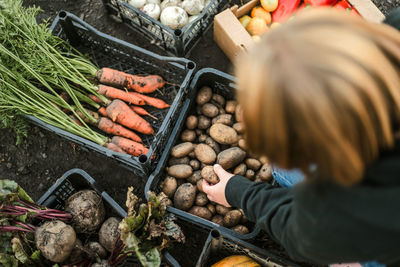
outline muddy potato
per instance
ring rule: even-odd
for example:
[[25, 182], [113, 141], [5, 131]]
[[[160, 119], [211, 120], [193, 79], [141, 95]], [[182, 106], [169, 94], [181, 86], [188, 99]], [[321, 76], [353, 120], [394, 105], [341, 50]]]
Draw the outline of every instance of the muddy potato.
[[242, 162], [246, 156], [246, 152], [238, 147], [234, 147], [223, 151], [218, 154], [217, 159], [217, 163], [221, 165], [225, 170], [230, 169], [236, 166]]
[[225, 112], [224, 108], [220, 107], [219, 109], [219, 113], [220, 115], [225, 114], [226, 114], [226, 110]]
[[189, 158], [194, 159], [195, 159], [195, 154], [193, 150], [192, 152], [188, 154]]
[[205, 134], [201, 134], [198, 138], [198, 142], [200, 143], [204, 143], [208, 136]]
[[214, 150], [209, 146], [205, 144], [198, 144], [195, 149], [194, 151], [197, 159], [201, 162], [205, 164], [211, 164], [215, 162], [216, 158], [216, 154]]
[[190, 160], [189, 164], [192, 168], [195, 172], [196, 171], [199, 170], [200, 166], [200, 162], [198, 160], [194, 159], [193, 159], [191, 160]]
[[176, 178], [183, 179], [187, 178], [192, 175], [193, 171], [190, 165], [182, 164], [177, 164], [179, 165], [174, 165], [167, 168], [167, 173], [171, 176], [175, 177]]
[[164, 192], [169, 198], [173, 197], [177, 188], [177, 181], [174, 177], [170, 176], [167, 176], [163, 181], [161, 184], [161, 188], [162, 192]]
[[200, 165], [201, 163], [200, 169], [204, 169], [203, 168], [211, 165], [206, 164], [201, 162]]
[[199, 91], [196, 97], [196, 103], [200, 105], [203, 105], [211, 100], [212, 96], [212, 89], [210, 87], [206, 86], [203, 86]]
[[233, 124], [233, 118], [231, 114], [222, 114], [212, 119], [212, 124], [220, 123], [225, 125], [232, 126]]
[[210, 137], [207, 137], [206, 141], [205, 139], [205, 144], [209, 145], [217, 154], [220, 153], [221, 149], [220, 151], [220, 147], [218, 143]]
[[188, 212], [199, 217], [203, 218], [207, 220], [210, 220], [212, 217], [212, 215], [210, 211], [205, 207], [193, 206]]
[[218, 204], [214, 207], [216, 208], [216, 212], [221, 215], [224, 216], [230, 211], [233, 209], [231, 208], [229, 208]]
[[271, 181], [272, 177], [272, 170], [270, 165], [268, 164], [263, 164], [258, 172], [256, 177], [260, 178], [262, 181], [266, 181], [267, 182]]
[[198, 180], [196, 184], [197, 190], [201, 192], [204, 192], [202, 187], [203, 179], [203, 178], [199, 180]]
[[225, 214], [223, 219], [224, 225], [224, 226], [228, 227], [232, 227], [236, 225], [240, 222], [242, 215], [242, 214], [238, 209], [234, 209], [234, 210], [229, 211]]
[[191, 129], [192, 130], [196, 128], [198, 123], [198, 118], [196, 116], [192, 115], [190, 115], [186, 120], [186, 127], [187, 129]]
[[220, 106], [224, 106], [225, 104], [225, 98], [222, 96], [218, 94], [213, 94], [212, 96], [212, 100], [219, 104]]
[[195, 129], [195, 132], [197, 136], [199, 136], [203, 134], [203, 130], [199, 129]]
[[219, 225], [223, 226], [223, 216], [219, 215], [214, 215], [211, 220], [213, 222]]
[[240, 234], [244, 235], [249, 233], [249, 229], [245, 226], [241, 225], [237, 225], [233, 227], [230, 229]]
[[232, 127], [240, 134], [243, 134], [245, 131], [244, 124], [241, 122], [236, 122], [238, 123], [234, 123]]
[[203, 192], [199, 192], [196, 196], [195, 201], [195, 205], [198, 206], [205, 206], [208, 202], [209, 201], [206, 194]]
[[190, 159], [189, 158], [188, 156], [184, 156], [186, 157], [178, 158], [173, 157], [169, 159], [168, 164], [170, 166], [181, 164], [187, 164], [185, 165], [189, 164]]
[[217, 214], [216, 213], [215, 205], [211, 203], [207, 204], [207, 206], [208, 210], [209, 209], [212, 214], [213, 215]]
[[181, 135], [181, 140], [184, 142], [193, 142], [196, 138], [196, 133], [195, 131], [186, 129], [186, 130], [183, 131]]
[[245, 140], [246, 139], [241, 139], [238, 141], [238, 145], [241, 149], [246, 150], [248, 149], [247, 144]]
[[119, 218], [113, 217], [109, 217], [102, 225], [99, 232], [99, 243], [108, 251], [112, 253], [116, 238], [119, 236], [120, 232], [118, 228], [121, 220]]
[[241, 106], [239, 105], [237, 105], [235, 109], [235, 118], [237, 122], [242, 122], [243, 120], [243, 110]]
[[259, 161], [263, 164], [269, 164], [269, 161], [267, 157], [265, 156], [261, 156], [260, 158], [259, 156]]
[[180, 158], [184, 157], [194, 150], [194, 146], [193, 143], [189, 142], [185, 142], [174, 146], [171, 150], [171, 155], [176, 158]]
[[195, 200], [196, 194], [196, 187], [194, 186], [190, 183], [185, 183], [181, 185], [180, 185], [177, 189], [174, 196], [174, 206], [179, 209], [186, 211], [190, 209], [193, 205]]
[[213, 169], [213, 166], [207, 166], [203, 168], [201, 172], [202, 178], [206, 180], [208, 182], [212, 184], [215, 184], [219, 182], [219, 178], [218, 177], [215, 173]]
[[245, 177], [250, 180], [254, 180], [255, 176], [255, 172], [253, 170], [249, 169], [246, 171]]
[[238, 175], [245, 176], [246, 174], [247, 168], [246, 164], [242, 163], [240, 164], [234, 169], [233, 174]]
[[254, 170], [252, 171], [257, 171], [261, 166], [261, 162], [254, 158], [247, 158], [245, 161], [246, 164], [248, 168]]
[[233, 128], [226, 125], [220, 123], [216, 123], [210, 127], [210, 135], [214, 140], [220, 144], [228, 144], [226, 145], [232, 144], [238, 141], [238, 137], [237, 133]]
[[197, 170], [195, 171], [194, 171], [192, 175], [186, 179], [188, 183], [189, 182], [193, 184], [196, 185], [198, 180], [202, 179], [201, 172], [201, 170]]
[[209, 127], [211, 123], [210, 119], [205, 116], [201, 115], [199, 117], [198, 125], [198, 129], [204, 130], [208, 128], [209, 128]]
[[234, 114], [235, 112], [236, 107], [237, 103], [236, 101], [232, 100], [226, 102], [225, 110], [227, 113]]
[[214, 118], [215, 117], [219, 114], [219, 110], [218, 107], [210, 103], [207, 103], [203, 105], [201, 110], [202, 114], [210, 118]]

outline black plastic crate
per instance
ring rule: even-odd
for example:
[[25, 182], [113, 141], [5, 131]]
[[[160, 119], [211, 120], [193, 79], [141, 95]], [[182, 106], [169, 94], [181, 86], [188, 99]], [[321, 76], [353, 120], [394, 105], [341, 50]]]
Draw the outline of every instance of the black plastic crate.
[[[167, 164], [171, 149], [177, 142], [183, 129], [184, 129], [187, 116], [194, 114], [195, 104], [195, 98], [197, 94], [197, 90], [204, 85], [211, 87], [214, 93], [217, 93], [223, 96], [228, 100], [234, 99], [236, 87], [235, 82], [235, 78], [232, 76], [212, 68], [203, 68], [196, 73], [190, 85], [191, 91], [183, 106], [181, 113], [171, 134], [171, 136], [166, 145], [164, 151], [156, 168], [147, 181], [145, 188], [145, 194], [148, 199], [148, 191], [160, 192], [159, 185], [166, 176], [165, 172], [165, 168]], [[219, 225], [215, 223], [170, 206], [168, 206], [167, 210], [172, 213], [176, 214], [180, 218], [201, 226], [209, 230], [214, 228], [219, 230], [222, 232], [226, 232], [233, 236], [241, 239], [248, 240], [255, 238], [260, 231], [258, 226], [254, 225], [253, 229], [249, 229], [250, 233], [243, 235], [238, 233], [228, 228]]]
[[146, 106], [147, 110], [159, 120], [146, 117], [156, 132], [155, 136], [149, 136], [138, 133], [149, 150], [148, 154], [136, 157], [112, 151], [95, 143], [50, 125], [32, 116], [27, 116], [32, 122], [44, 128], [84, 147], [107, 156], [116, 160], [123, 166], [133, 171], [136, 175], [144, 177], [151, 172], [152, 168], [158, 160], [164, 146], [168, 139], [171, 130], [180, 112], [183, 102], [189, 90], [189, 84], [195, 68], [195, 64], [187, 59], [181, 58], [163, 57], [100, 32], [74, 15], [61, 10], [51, 27], [54, 34], [66, 40], [81, 52], [88, 55], [99, 68], [108, 67], [134, 74], [159, 74], [168, 82], [164, 87], [149, 95], [163, 100], [172, 106], [168, 109], [158, 109]]
[[[108, 217], [117, 217], [122, 218], [126, 217], [127, 213], [119, 204], [115, 202], [113, 198], [99, 186], [91, 176], [81, 169], [71, 169], [62, 175], [62, 177], [57, 180], [37, 202], [37, 204], [51, 208], [60, 210], [64, 210], [65, 201], [73, 194], [81, 190], [90, 189], [98, 193], [102, 198], [105, 207], [106, 213]], [[179, 263], [166, 251], [163, 255], [163, 261], [162, 266], [169, 266], [180, 267]], [[129, 257], [121, 266], [141, 266], [136, 257]]]
[[231, 236], [227, 234], [221, 232], [215, 229], [210, 232], [200, 257], [197, 262], [196, 267], [207, 267], [221, 260], [226, 257], [233, 255], [245, 255], [251, 258], [256, 261], [262, 266], [274, 267], [287, 266], [300, 266], [296, 264], [280, 257], [270, 253], [249, 243]]
[[125, 24], [132, 29], [142, 34], [150, 41], [153, 42], [170, 54], [178, 56], [187, 56], [192, 48], [194, 47], [204, 33], [213, 23], [214, 16], [224, 10], [231, 4], [232, 0], [212, 0], [204, 9], [197, 19], [191, 23], [180, 29], [173, 30], [134, 7], [122, 0], [102, 0], [109, 14], [120, 19]]

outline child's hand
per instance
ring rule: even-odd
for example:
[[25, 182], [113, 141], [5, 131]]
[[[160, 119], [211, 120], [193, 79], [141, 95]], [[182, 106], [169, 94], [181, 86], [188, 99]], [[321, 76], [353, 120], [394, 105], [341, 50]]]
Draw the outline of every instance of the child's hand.
[[220, 165], [216, 164], [214, 166], [214, 171], [217, 175], [218, 176], [220, 181], [216, 184], [215, 185], [209, 184], [204, 178], [203, 181], [202, 187], [204, 192], [206, 193], [209, 200], [217, 203], [224, 206], [229, 207], [231, 207], [230, 206], [226, 199], [225, 195], [225, 191], [226, 185], [230, 178], [234, 176], [234, 175], [224, 170]]

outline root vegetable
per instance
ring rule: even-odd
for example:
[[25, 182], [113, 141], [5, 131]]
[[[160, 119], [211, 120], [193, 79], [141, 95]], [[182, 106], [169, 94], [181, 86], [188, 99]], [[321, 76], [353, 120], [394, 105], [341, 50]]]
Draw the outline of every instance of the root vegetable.
[[214, 105], [210, 103], [207, 103], [203, 105], [201, 110], [203, 115], [204, 115], [208, 117], [212, 118], [216, 117], [219, 113], [219, 109]]
[[196, 171], [199, 170], [200, 166], [200, 162], [199, 161], [194, 159], [195, 160], [191, 160], [189, 163], [189, 164], [192, 168], [192, 169]]
[[185, 0], [181, 3], [181, 7], [190, 15], [197, 15], [201, 13], [204, 8], [204, 0]]
[[147, 148], [142, 144], [123, 137], [115, 136], [111, 139], [112, 143], [116, 145], [122, 149], [129, 154], [137, 157], [141, 155], [146, 155], [148, 152], [148, 148]]
[[182, 8], [175, 6], [171, 6], [164, 8], [161, 13], [160, 19], [161, 23], [172, 29], [176, 29], [183, 28], [188, 22], [188, 14]]
[[205, 144], [198, 144], [194, 150], [196, 157], [199, 161], [205, 164], [211, 164], [215, 162], [217, 156], [216, 155], [215, 151], [209, 146]]
[[239, 175], [244, 176], [246, 175], [247, 168], [246, 164], [242, 163], [240, 164], [235, 168], [233, 172], [235, 175]]
[[115, 242], [119, 235], [119, 231], [118, 227], [121, 220], [115, 217], [110, 217], [103, 223], [100, 229], [99, 234], [99, 242], [108, 252], [112, 252]]
[[134, 7], [139, 9], [143, 7], [146, 4], [146, 0], [129, 0], [128, 3]]
[[239, 210], [235, 209], [230, 211], [225, 214], [223, 219], [224, 225], [224, 226], [228, 227], [232, 227], [236, 225], [240, 222], [242, 215], [242, 214]]
[[272, 177], [272, 173], [271, 166], [268, 164], [263, 164], [258, 172], [256, 177], [260, 178], [262, 181], [266, 181], [267, 182], [271, 181]]
[[243, 134], [245, 131], [244, 124], [242, 122], [238, 122], [234, 124], [233, 123], [233, 127], [239, 134]]
[[95, 263], [90, 266], [92, 267], [111, 267], [111, 266], [108, 262], [107, 260], [101, 260], [101, 262], [99, 263]]
[[104, 132], [110, 134], [125, 137], [137, 142], [142, 142], [142, 140], [137, 134], [132, 131], [127, 129], [121, 125], [118, 124], [113, 122], [109, 119], [104, 117], [101, 117], [97, 125], [98, 128]]
[[154, 116], [152, 115], [143, 108], [138, 106], [130, 106], [131, 109], [135, 112], [140, 115], [148, 116], [156, 120], [159, 120]]
[[240, 105], [236, 105], [235, 112], [235, 118], [237, 122], [242, 122], [243, 120], [243, 110]]
[[107, 252], [103, 246], [100, 243], [96, 242], [90, 242], [85, 245], [86, 254], [87, 253], [90, 259], [95, 259], [97, 258], [104, 259], [107, 257]]
[[82, 242], [78, 239], [77, 238], [74, 247], [71, 252], [69, 257], [67, 261], [69, 263], [73, 263], [78, 262], [84, 259], [84, 255]]
[[77, 233], [83, 233], [95, 231], [100, 225], [103, 221], [105, 216], [105, 211], [102, 199], [95, 191], [91, 190], [82, 190], [70, 196], [67, 200], [65, 206], [65, 211], [71, 214], [73, 217], [72, 221], [75, 229]]
[[208, 182], [212, 184], [217, 184], [219, 182], [219, 178], [218, 177], [215, 173], [213, 169], [213, 166], [207, 166], [203, 168], [201, 172], [202, 178], [206, 180]]
[[219, 215], [214, 215], [211, 220], [213, 222], [219, 225], [223, 226], [223, 216]]
[[241, 225], [237, 225], [232, 228], [230, 229], [240, 234], [244, 235], [249, 233], [249, 229], [245, 226]]
[[179, 158], [184, 157], [194, 150], [194, 146], [193, 144], [189, 142], [184, 142], [186, 143], [182, 143], [175, 146], [171, 149], [171, 155], [174, 157]]
[[234, 114], [235, 112], [236, 107], [237, 103], [236, 101], [232, 100], [231, 101], [227, 101], [226, 103], [225, 110], [227, 113]]
[[187, 128], [192, 130], [196, 128], [198, 123], [198, 118], [196, 116], [192, 115], [188, 117], [186, 121], [186, 126]]
[[179, 6], [181, 4], [181, 0], [165, 0], [161, 2], [160, 6], [162, 11], [167, 7]]
[[223, 151], [218, 154], [217, 159], [217, 163], [221, 165], [224, 169], [230, 169], [236, 166], [242, 162], [246, 156], [246, 152], [241, 149], [237, 147], [233, 147]]
[[36, 247], [40, 250], [42, 255], [47, 259], [53, 262], [59, 263], [65, 261], [70, 255], [72, 251], [75, 246], [76, 239], [76, 235], [74, 229], [70, 226], [61, 221], [56, 220], [47, 222], [38, 227], [35, 233], [35, 243]]
[[205, 207], [193, 206], [188, 212], [196, 216], [203, 218], [207, 220], [210, 220], [212, 217], [212, 215], [210, 211]]
[[245, 160], [245, 162], [248, 168], [252, 169], [253, 171], [257, 171], [261, 166], [261, 162], [256, 159], [252, 158], [249, 158]]
[[174, 177], [168, 176], [163, 180], [163, 181], [161, 185], [161, 190], [170, 198], [172, 198], [174, 195], [176, 191], [177, 187], [177, 181]]
[[199, 122], [198, 120], [198, 129], [205, 130], [205, 129], [209, 128], [209, 127], [211, 123], [210, 119], [202, 115], [201, 114], [198, 118]]
[[245, 177], [250, 180], [254, 180], [255, 174], [254, 170], [250, 169], [249, 168], [246, 172]]
[[179, 179], [183, 179], [187, 178], [192, 175], [193, 171], [190, 165], [180, 164], [176, 165], [175, 165], [168, 167], [167, 171], [169, 175]]
[[212, 96], [212, 100], [219, 104], [222, 108], [225, 104], [225, 98], [222, 96], [218, 94], [213, 94]]
[[216, 210], [214, 205], [210, 203], [208, 204], [207, 205], [208, 210], [209, 209], [213, 216], [214, 215], [216, 214]]
[[217, 123], [213, 125], [212, 125], [210, 129], [210, 135], [214, 140], [220, 144], [232, 144], [238, 141], [238, 137], [237, 133], [233, 128], [223, 124]]
[[241, 139], [238, 141], [238, 145], [241, 149], [246, 150], [247, 150], [247, 144], [245, 140], [246, 139]]
[[198, 142], [200, 143], [204, 143], [208, 136], [205, 134], [201, 134], [198, 138]]
[[196, 185], [198, 190], [198, 191], [203, 192], [204, 192], [202, 186], [203, 178], [199, 179], [201, 180], [198, 180]]
[[216, 212], [221, 215], [224, 216], [230, 211], [233, 209], [217, 204], [215, 207], [216, 208]]
[[148, 96], [134, 92], [129, 92], [129, 94], [135, 97], [142, 98], [140, 99], [144, 100], [145, 104], [155, 107], [159, 109], [164, 109], [169, 107], [171, 106], [163, 101], [163, 100], [156, 98]]
[[199, 91], [196, 97], [196, 103], [199, 105], [203, 105], [211, 100], [212, 96], [212, 89], [210, 87], [206, 86], [203, 86]]
[[175, 193], [174, 198], [174, 206], [179, 209], [186, 211], [190, 209], [193, 205], [195, 200], [196, 192], [196, 187], [194, 186], [190, 183], [185, 183], [178, 187], [178, 188]]
[[112, 99], [119, 99], [124, 101], [130, 104], [139, 105], [145, 105], [145, 101], [141, 98], [135, 95], [133, 95], [128, 92], [112, 87], [104, 85], [98, 85], [98, 87], [97, 92], [100, 94]]
[[169, 159], [168, 164], [170, 166], [181, 164], [185, 164], [185, 165], [189, 164], [190, 160], [188, 156], [187, 156], [180, 158], [176, 158], [174, 157]]
[[221, 150], [219, 144], [214, 140], [210, 137], [207, 137], [205, 141], [205, 144], [209, 145], [217, 154], [220, 153]]
[[196, 196], [195, 201], [195, 205], [197, 206], [201, 206], [201, 207], [206, 205], [208, 202], [209, 201], [206, 194], [203, 192], [199, 192]]
[[141, 11], [156, 20], [160, 19], [159, 18], [161, 13], [161, 9], [159, 5], [155, 3], [149, 3], [145, 5], [141, 8]]
[[221, 114], [214, 118], [213, 117], [212, 124], [214, 124], [219, 123], [224, 124], [228, 126], [232, 126], [233, 124], [233, 118], [231, 114]]
[[201, 170], [198, 170], [194, 172], [193, 173], [189, 178], [188, 176], [187, 181], [195, 185], [196, 185], [199, 180], [202, 179], [201, 172]]
[[196, 135], [195, 131], [186, 129], [186, 130], [183, 131], [181, 135], [181, 140], [184, 142], [192, 142], [196, 139]]

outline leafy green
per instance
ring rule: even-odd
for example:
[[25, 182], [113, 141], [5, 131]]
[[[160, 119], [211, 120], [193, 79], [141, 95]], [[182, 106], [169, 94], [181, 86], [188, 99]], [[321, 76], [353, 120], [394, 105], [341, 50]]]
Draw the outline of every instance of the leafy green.
[[18, 260], [12, 255], [7, 254], [3, 253], [0, 253], [0, 260], [1, 266], [8, 267], [18, 267]]
[[11, 180], [3, 179], [4, 180], [0, 180], [0, 202], [2, 202], [6, 200], [7, 199], [15, 199], [17, 198], [24, 201], [32, 203], [34, 202], [31, 198], [15, 181]]

